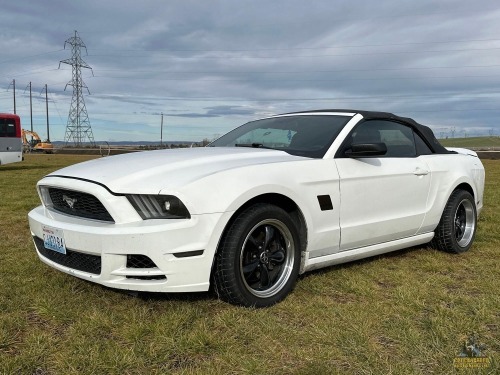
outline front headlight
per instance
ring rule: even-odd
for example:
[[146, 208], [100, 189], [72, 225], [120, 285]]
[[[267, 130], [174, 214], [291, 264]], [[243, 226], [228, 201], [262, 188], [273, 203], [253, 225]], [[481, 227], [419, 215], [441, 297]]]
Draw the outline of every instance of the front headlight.
[[39, 194], [42, 202], [45, 207], [52, 207], [53, 205], [52, 200], [49, 193], [48, 188], [47, 186], [40, 186], [39, 189]]
[[128, 199], [138, 213], [144, 220], [149, 219], [189, 219], [190, 215], [186, 207], [177, 197], [168, 195], [127, 195]]

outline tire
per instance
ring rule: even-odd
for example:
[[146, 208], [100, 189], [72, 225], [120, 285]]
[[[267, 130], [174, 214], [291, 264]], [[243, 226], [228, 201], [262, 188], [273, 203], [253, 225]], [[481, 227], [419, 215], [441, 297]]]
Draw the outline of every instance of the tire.
[[462, 253], [469, 250], [474, 240], [476, 230], [477, 218], [476, 208], [473, 196], [469, 192], [462, 190], [455, 190], [451, 195], [446, 205], [439, 223], [435, 231], [435, 236], [432, 242], [432, 246], [440, 250], [452, 253]]
[[221, 299], [233, 304], [242, 305], [248, 307], [268, 307], [284, 299], [292, 290], [298, 276], [300, 264], [300, 241], [296, 223], [288, 213], [279, 207], [268, 204], [256, 204], [249, 207], [239, 214], [229, 227], [220, 243], [216, 257], [214, 276], [215, 291]]

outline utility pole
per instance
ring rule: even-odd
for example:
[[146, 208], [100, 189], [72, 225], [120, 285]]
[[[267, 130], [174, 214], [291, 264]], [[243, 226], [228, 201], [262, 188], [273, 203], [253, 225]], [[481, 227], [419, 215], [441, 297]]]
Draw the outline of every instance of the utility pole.
[[9, 84], [9, 89], [12, 84], [13, 87], [13, 98], [14, 110], [14, 114], [16, 114], [16, 91], [15, 80], [14, 78], [11, 84]]
[[[45, 93], [46, 111], [46, 115], [47, 133], [47, 142], [50, 142], [50, 135], [49, 124], [49, 120], [48, 101], [48, 93], [47, 84], [45, 84]], [[43, 93], [43, 88], [42, 91]]]
[[69, 112], [65, 136], [65, 140], [66, 144], [71, 141], [77, 146], [81, 146], [87, 138], [93, 147], [95, 143], [82, 91], [84, 87], [90, 93], [87, 86], [83, 81], [81, 72], [81, 68], [86, 68], [91, 70], [93, 75], [92, 69], [81, 57], [81, 48], [85, 48], [86, 52], [86, 46], [75, 29], [74, 36], [66, 40], [64, 44], [64, 49], [68, 43], [72, 50], [72, 57], [69, 59], [61, 60], [59, 64], [64, 63], [72, 66], [72, 80], [65, 86], [65, 91], [68, 85], [73, 87], [73, 94]]
[[160, 148], [163, 148], [163, 113], [161, 113], [161, 133], [160, 138], [161, 136], [160, 141]]
[[25, 92], [28, 87], [29, 87], [30, 97], [30, 113], [31, 127], [30, 129], [32, 133], [33, 131], [33, 120], [32, 103], [32, 82], [29, 82], [29, 85], [26, 87]]
[[30, 90], [30, 121], [31, 129], [30, 129], [33, 133], [33, 119], [32, 102], [32, 85], [31, 80], [29, 84]]
[[45, 84], [45, 88], [46, 106], [46, 114], [47, 132], [47, 142], [50, 142], [50, 137], [49, 120], [48, 102], [48, 91], [47, 84]]

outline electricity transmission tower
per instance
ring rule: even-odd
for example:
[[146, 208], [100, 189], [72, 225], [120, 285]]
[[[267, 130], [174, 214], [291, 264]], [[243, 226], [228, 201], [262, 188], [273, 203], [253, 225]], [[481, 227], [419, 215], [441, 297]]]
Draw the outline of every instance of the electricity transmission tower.
[[72, 80], [66, 84], [65, 91], [68, 85], [73, 87], [73, 94], [68, 117], [65, 135], [65, 143], [72, 142], [77, 146], [81, 146], [87, 138], [93, 147], [95, 144], [94, 139], [84, 99], [82, 89], [85, 88], [90, 93], [87, 86], [83, 81], [81, 73], [81, 68], [86, 68], [91, 70], [93, 75], [92, 69], [81, 57], [81, 47], [87, 51], [86, 46], [75, 29], [74, 36], [66, 40], [64, 44], [64, 49], [68, 43], [71, 47], [72, 55], [70, 59], [61, 60], [59, 64], [64, 63], [72, 66]]

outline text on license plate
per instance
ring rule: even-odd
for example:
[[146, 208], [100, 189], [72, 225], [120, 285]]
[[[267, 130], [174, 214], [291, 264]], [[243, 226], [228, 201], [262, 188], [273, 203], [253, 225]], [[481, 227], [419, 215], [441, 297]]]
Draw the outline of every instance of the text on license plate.
[[64, 254], [66, 254], [66, 248], [64, 238], [63, 231], [59, 229], [47, 226], [42, 226], [42, 232], [44, 243], [44, 247], [51, 250]]

